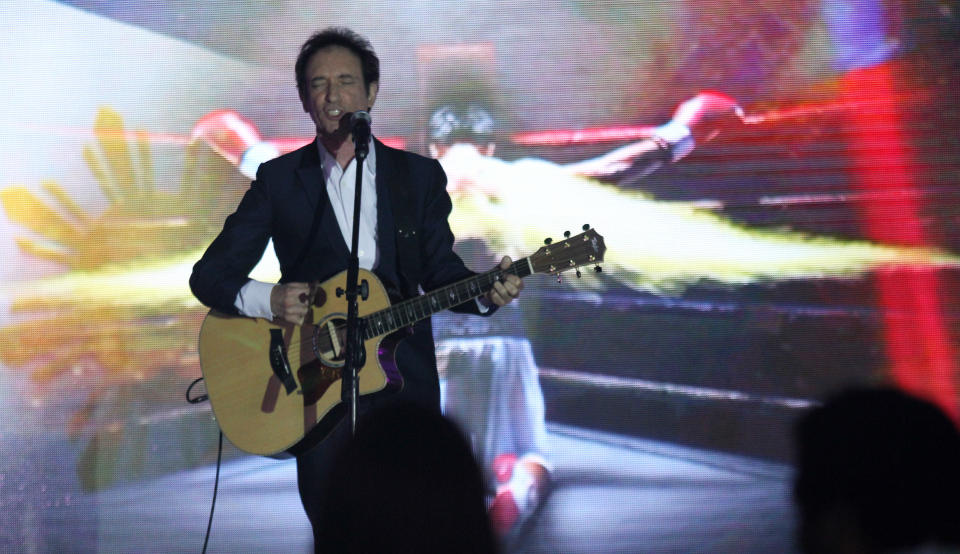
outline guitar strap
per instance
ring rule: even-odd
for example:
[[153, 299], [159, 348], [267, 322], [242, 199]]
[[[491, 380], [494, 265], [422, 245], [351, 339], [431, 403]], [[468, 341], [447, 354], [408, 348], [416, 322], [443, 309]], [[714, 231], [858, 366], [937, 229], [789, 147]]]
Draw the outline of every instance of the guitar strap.
[[391, 204], [396, 226], [397, 270], [400, 286], [405, 297], [410, 298], [418, 295], [421, 275], [420, 247], [417, 232], [418, 227], [414, 216], [416, 209], [414, 202], [414, 196], [411, 191], [408, 161], [405, 153], [397, 156], [397, 178], [393, 181], [399, 185], [390, 188]]

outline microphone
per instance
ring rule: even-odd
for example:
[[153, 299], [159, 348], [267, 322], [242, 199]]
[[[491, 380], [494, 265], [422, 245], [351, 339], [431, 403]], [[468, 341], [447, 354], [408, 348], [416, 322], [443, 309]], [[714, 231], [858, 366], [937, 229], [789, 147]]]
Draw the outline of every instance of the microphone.
[[371, 118], [369, 112], [360, 110], [353, 113], [350, 120], [351, 132], [355, 147], [355, 155], [360, 158], [365, 158], [368, 153], [371, 130]]

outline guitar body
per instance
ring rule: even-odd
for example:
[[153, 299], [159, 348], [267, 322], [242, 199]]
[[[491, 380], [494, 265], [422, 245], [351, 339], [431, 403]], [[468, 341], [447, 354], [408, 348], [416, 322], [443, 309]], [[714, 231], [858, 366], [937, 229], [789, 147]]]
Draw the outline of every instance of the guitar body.
[[[311, 307], [302, 326], [210, 312], [200, 330], [199, 358], [209, 397], [220, 428], [234, 445], [249, 453], [279, 457], [305, 451], [326, 437], [346, 411], [341, 401], [341, 371], [343, 366], [347, 305], [346, 296], [336, 292], [346, 288], [346, 271], [316, 286], [310, 300]], [[367, 296], [358, 298], [358, 314], [362, 321], [363, 361], [357, 375], [360, 396], [396, 391], [404, 384], [395, 362], [396, 344], [408, 335], [412, 325], [441, 310], [453, 308], [486, 293], [508, 273], [522, 277], [535, 273], [555, 274], [602, 261], [605, 248], [603, 237], [584, 225], [584, 233], [544, 246], [527, 258], [515, 261], [507, 270], [498, 267], [392, 305], [385, 289], [373, 273], [361, 269], [358, 276], [361, 287], [366, 282]]]
[[[342, 341], [347, 311], [346, 295], [337, 295], [337, 288], [346, 289], [346, 271], [318, 285], [312, 304], [303, 325], [297, 325], [211, 312], [206, 317], [200, 331], [199, 354], [202, 371], [214, 414], [223, 433], [235, 446], [249, 453], [278, 457], [300, 453], [322, 440], [345, 413], [341, 400]], [[364, 364], [358, 372], [360, 396], [397, 390], [403, 385], [394, 361], [395, 344], [407, 334], [402, 330], [387, 336], [372, 337], [364, 342]], [[390, 301], [383, 285], [371, 272], [360, 269], [359, 282], [367, 281], [368, 298], [357, 297], [359, 317], [390, 307]]]

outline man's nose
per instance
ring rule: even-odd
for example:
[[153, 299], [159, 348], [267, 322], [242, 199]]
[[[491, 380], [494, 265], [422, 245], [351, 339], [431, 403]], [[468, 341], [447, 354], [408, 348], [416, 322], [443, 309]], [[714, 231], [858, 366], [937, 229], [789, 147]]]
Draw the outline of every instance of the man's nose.
[[339, 98], [339, 87], [333, 83], [327, 85], [325, 93], [325, 97], [327, 101], [332, 102], [336, 102]]

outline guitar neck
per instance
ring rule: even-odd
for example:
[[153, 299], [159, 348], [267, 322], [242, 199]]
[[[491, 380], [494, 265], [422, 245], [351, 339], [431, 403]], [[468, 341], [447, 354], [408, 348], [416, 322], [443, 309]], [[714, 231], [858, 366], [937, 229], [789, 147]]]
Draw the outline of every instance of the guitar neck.
[[404, 301], [382, 310], [369, 314], [363, 318], [363, 340], [381, 336], [411, 325], [440, 311], [454, 307], [479, 297], [491, 290], [496, 282], [502, 280], [505, 275], [512, 274], [522, 278], [534, 273], [533, 265], [528, 257], [516, 261], [506, 270], [497, 267], [489, 271], [454, 283], [428, 293]]
[[603, 238], [585, 224], [584, 232], [574, 237], [565, 232], [565, 239], [556, 243], [549, 241], [535, 253], [514, 263], [505, 270], [497, 267], [489, 271], [463, 280], [370, 314], [363, 318], [362, 330], [363, 340], [381, 336], [411, 325], [438, 312], [467, 302], [487, 293], [497, 281], [502, 281], [507, 273], [523, 278], [534, 273], [555, 274], [589, 264], [596, 264], [603, 260], [605, 249]]

